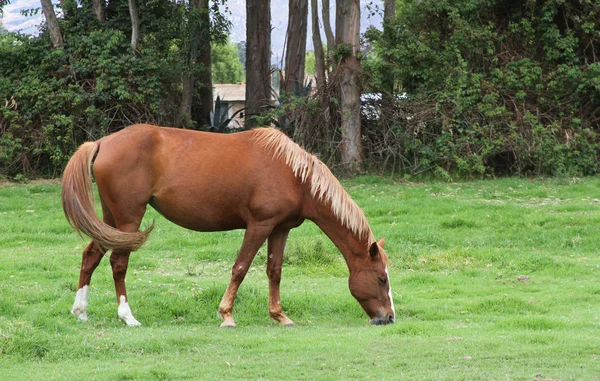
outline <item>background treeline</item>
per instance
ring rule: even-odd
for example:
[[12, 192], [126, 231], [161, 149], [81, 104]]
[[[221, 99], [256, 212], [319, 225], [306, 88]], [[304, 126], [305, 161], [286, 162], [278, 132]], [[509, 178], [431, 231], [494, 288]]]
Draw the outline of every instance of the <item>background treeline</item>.
[[396, 83], [396, 95], [406, 94], [407, 99], [400, 99], [384, 121], [367, 124], [365, 131], [372, 147], [371, 156], [377, 161], [392, 159], [398, 169], [413, 173], [432, 170], [442, 176], [457, 172], [463, 175], [476, 175], [488, 173], [516, 174], [587, 175], [599, 172], [600, 93], [600, 2], [596, 0], [463, 0], [457, 1], [423, 0], [403, 2], [397, 18], [384, 34], [373, 32], [366, 36], [374, 43], [376, 53], [367, 66], [366, 72], [375, 93], [390, 76]]
[[[361, 142], [365, 168], [416, 175], [429, 173], [447, 179], [453, 176], [518, 175], [588, 175], [600, 172], [600, 49], [600, 0], [399, 0], [393, 17], [388, 17], [382, 32], [373, 28], [363, 35], [360, 58], [361, 114]], [[57, 176], [77, 145], [138, 121], [205, 129], [211, 123], [195, 123], [180, 112], [186, 89], [181, 75], [201, 76], [207, 65], [197, 65], [193, 42], [195, 20], [209, 23], [209, 33], [201, 38], [226, 46], [229, 25], [221, 15], [226, 2], [205, 8], [209, 18], [194, 13], [193, 3], [144, 0], [136, 2], [140, 20], [140, 44], [132, 51], [130, 9], [125, 1], [108, 1], [102, 21], [85, 7], [74, 7], [69, 15], [58, 19], [64, 44], [53, 49], [47, 27], [37, 38], [4, 32], [0, 37], [0, 176]], [[336, 65], [350, 54], [340, 44], [325, 55], [325, 79], [312, 84], [312, 88], [295, 85], [294, 91], [280, 95], [280, 106], [265, 113], [263, 123], [273, 122], [333, 166], [340, 161], [341, 120], [348, 114], [339, 107], [341, 97]]]

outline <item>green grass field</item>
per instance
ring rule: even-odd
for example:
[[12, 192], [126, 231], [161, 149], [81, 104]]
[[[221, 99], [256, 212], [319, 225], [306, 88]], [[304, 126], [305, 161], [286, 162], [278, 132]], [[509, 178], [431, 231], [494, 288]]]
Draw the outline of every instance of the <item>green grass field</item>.
[[282, 278], [282, 305], [296, 328], [283, 328], [269, 320], [267, 308], [268, 285], [265, 270], [265, 248], [261, 249], [237, 297], [235, 312], [237, 329], [220, 329], [216, 311], [244, 232], [196, 233], [175, 226], [149, 209], [145, 222], [157, 221], [149, 242], [131, 257], [127, 283], [131, 308], [143, 327], [128, 328], [118, 320], [111, 270], [106, 257], [92, 278], [87, 323], [78, 322], [70, 313], [76, 292], [81, 252], [88, 241], [78, 237], [67, 224], [60, 205], [60, 185], [48, 183], [0, 186], [0, 380], [164, 380], [197, 379], [331, 380], [340, 379], [431, 380], [589, 380], [600, 379], [600, 178], [535, 180], [513, 179], [451, 183], [408, 183], [373, 177], [360, 177], [342, 183], [365, 212], [376, 237], [385, 236], [391, 262], [390, 275], [397, 315], [395, 325], [372, 327], [347, 288], [347, 271], [342, 256], [314, 224], [307, 222], [290, 234]]

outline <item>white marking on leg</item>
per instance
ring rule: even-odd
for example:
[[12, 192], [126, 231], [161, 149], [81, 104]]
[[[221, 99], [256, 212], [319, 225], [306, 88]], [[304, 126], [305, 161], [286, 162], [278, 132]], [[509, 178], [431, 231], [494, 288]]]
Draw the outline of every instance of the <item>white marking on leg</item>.
[[388, 292], [391, 304], [391, 307], [395, 318], [395, 311], [394, 304], [392, 296], [392, 292], [391, 285], [389, 277], [389, 274], [387, 269], [386, 267], [385, 273], [386, 271], [386, 275], [388, 279], [389, 292], [388, 290]]
[[134, 318], [132, 314], [128, 303], [124, 295], [121, 295], [119, 299], [118, 313], [118, 317], [129, 326], [139, 326], [142, 324]]
[[88, 292], [89, 286], [87, 285], [81, 288], [77, 291], [75, 301], [71, 311], [72, 314], [82, 321], [88, 321], [87, 314], [88, 296]]

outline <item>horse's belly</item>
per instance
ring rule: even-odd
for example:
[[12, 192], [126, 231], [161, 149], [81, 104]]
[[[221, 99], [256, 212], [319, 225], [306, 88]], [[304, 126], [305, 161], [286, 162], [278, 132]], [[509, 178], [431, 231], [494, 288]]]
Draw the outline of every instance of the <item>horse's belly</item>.
[[232, 230], [246, 228], [246, 223], [238, 211], [237, 213], [238, 208], [233, 208], [232, 205], [220, 205], [214, 200], [201, 204], [190, 202], [181, 203], [153, 198], [150, 203], [158, 212], [170, 221], [176, 224], [191, 230], [206, 232]]

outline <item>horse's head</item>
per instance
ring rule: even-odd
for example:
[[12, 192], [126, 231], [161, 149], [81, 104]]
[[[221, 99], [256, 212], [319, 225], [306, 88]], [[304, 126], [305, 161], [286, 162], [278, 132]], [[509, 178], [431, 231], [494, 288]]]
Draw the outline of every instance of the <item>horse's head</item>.
[[349, 280], [349, 287], [352, 294], [358, 301], [370, 318], [370, 324], [377, 325], [393, 323], [395, 319], [395, 313], [387, 268], [387, 256], [383, 248], [385, 240], [381, 239], [380, 241], [372, 243], [369, 248], [369, 252], [367, 256], [360, 259], [363, 263], [355, 267], [356, 270], [351, 272]]

